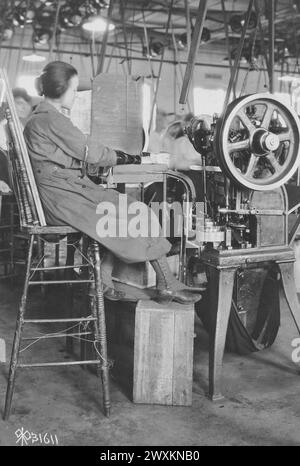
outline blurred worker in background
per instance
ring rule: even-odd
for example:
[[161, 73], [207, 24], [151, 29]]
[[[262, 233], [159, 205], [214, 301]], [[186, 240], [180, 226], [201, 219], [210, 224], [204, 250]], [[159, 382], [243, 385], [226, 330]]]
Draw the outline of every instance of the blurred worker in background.
[[161, 152], [168, 152], [170, 155], [169, 168], [184, 171], [189, 170], [192, 165], [201, 165], [201, 157], [190, 142], [184, 131], [185, 127], [193, 116], [193, 114], [187, 114], [186, 116], [169, 124], [163, 135], [161, 145]]
[[[7, 121], [6, 123], [5, 111], [6, 105], [5, 103], [1, 106], [0, 113], [0, 192], [10, 192], [10, 182], [8, 168], [8, 153], [7, 155], [8, 148], [8, 144], [6, 127]], [[33, 110], [32, 100], [25, 88], [13, 88], [12, 92], [14, 99], [17, 114], [23, 127], [24, 127], [27, 121]]]
[[149, 142], [147, 150], [153, 153], [157, 153], [161, 152], [161, 141], [165, 130], [168, 124], [168, 119], [167, 121], [168, 113], [163, 110], [158, 109], [156, 115], [155, 125], [155, 129], [152, 131], [150, 131], [149, 138]]
[[17, 87], [12, 90], [13, 95], [17, 113], [20, 120], [24, 127], [31, 114], [33, 110], [33, 106], [32, 99], [27, 92], [26, 89]]
[[6, 123], [7, 125], [5, 114], [5, 107], [3, 104], [0, 108], [0, 192], [5, 193], [10, 192], [9, 181], [7, 152], [8, 148], [7, 134], [6, 129]]

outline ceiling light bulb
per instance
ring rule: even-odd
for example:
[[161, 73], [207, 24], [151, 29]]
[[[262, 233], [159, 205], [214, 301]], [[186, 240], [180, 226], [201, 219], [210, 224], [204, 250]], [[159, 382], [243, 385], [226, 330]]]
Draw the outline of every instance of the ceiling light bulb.
[[[98, 17], [94, 17], [88, 20], [87, 22], [83, 23], [82, 28], [87, 31], [92, 32], [105, 32], [107, 25], [107, 21], [106, 19], [99, 16]], [[111, 31], [115, 29], [115, 25], [111, 23], [109, 23], [108, 27], [108, 31]]]
[[25, 61], [35, 63], [42, 62], [46, 60], [46, 58], [44, 56], [34, 53], [32, 54], [23, 56], [22, 59]]

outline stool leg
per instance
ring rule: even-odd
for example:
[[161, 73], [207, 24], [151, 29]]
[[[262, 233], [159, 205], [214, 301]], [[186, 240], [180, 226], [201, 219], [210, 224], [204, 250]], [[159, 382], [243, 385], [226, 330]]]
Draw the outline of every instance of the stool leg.
[[106, 328], [104, 308], [104, 300], [102, 288], [100, 264], [100, 258], [99, 245], [96, 241], [92, 241], [92, 248], [94, 259], [94, 274], [96, 293], [96, 305], [92, 307], [93, 311], [93, 315], [96, 319], [95, 332], [96, 344], [99, 343], [99, 348], [97, 348], [101, 354], [100, 364], [102, 379], [104, 412], [106, 417], [109, 417], [110, 413], [110, 402], [109, 379], [109, 372], [107, 356], [107, 347]]
[[[66, 266], [70, 266], [70, 265], [74, 266], [75, 260], [75, 256], [76, 244], [79, 240], [73, 241], [69, 234], [67, 237], [67, 247]], [[67, 284], [66, 301], [66, 307], [68, 310], [68, 317], [73, 318], [74, 316], [74, 292], [73, 287], [70, 283], [68, 286]], [[74, 353], [74, 341], [73, 337], [68, 337], [67, 335], [66, 340], [66, 348], [68, 353]], [[65, 269], [65, 280], [74, 280], [74, 269]], [[67, 331], [67, 333], [72, 333], [73, 329]], [[59, 266], [59, 261], [58, 264]]]
[[[59, 242], [55, 244], [55, 267], [58, 267], [60, 264], [59, 255], [60, 257], [60, 246]], [[58, 280], [58, 274], [57, 272], [59, 271], [56, 271], [56, 276]]]
[[[69, 318], [74, 318], [73, 309], [73, 304], [74, 306], [73, 297], [73, 292], [72, 285], [68, 284], [66, 288], [66, 293], [65, 297], [66, 303], [67, 314]], [[69, 243], [69, 238], [67, 235], [67, 249], [66, 266], [73, 265], [74, 263], [74, 250], [73, 245]], [[72, 337], [66, 336], [66, 349], [68, 353], [72, 354], [74, 350], [74, 341]], [[64, 277], [66, 280], [73, 279], [73, 269], [65, 269]], [[73, 329], [67, 331], [67, 333], [72, 333]], [[56, 257], [57, 262], [57, 251], [55, 251]]]
[[[80, 357], [81, 361], [83, 361], [87, 359], [87, 342], [85, 340], [81, 339], [80, 342]], [[87, 366], [88, 365], [83, 364], [79, 366], [84, 370], [86, 370]], [[81, 326], [78, 327], [81, 329]], [[85, 307], [88, 308], [88, 307], [89, 306]]]
[[14, 204], [10, 203], [9, 207], [10, 223], [10, 236], [9, 240], [10, 250], [10, 263], [11, 285], [13, 285], [13, 276], [15, 273], [14, 254], [15, 245], [14, 240]]
[[[41, 261], [40, 266], [43, 267], [45, 266], [45, 260], [44, 256], [45, 252], [44, 243], [41, 237], [38, 234], [37, 239], [37, 245], [38, 257], [38, 261], [42, 260]], [[38, 272], [40, 281], [43, 282], [45, 274], [44, 271], [40, 271]], [[42, 296], [45, 297], [46, 291], [46, 287], [42, 283], [41, 288]]]
[[19, 312], [17, 319], [16, 327], [11, 357], [10, 367], [9, 372], [7, 389], [5, 402], [5, 406], [3, 419], [6, 420], [9, 418], [15, 382], [17, 364], [18, 362], [20, 345], [25, 313], [26, 309], [27, 299], [31, 264], [33, 247], [34, 239], [34, 235], [31, 235], [30, 238], [28, 254], [25, 280], [24, 285], [23, 292], [20, 303]]
[[[82, 242], [81, 250], [82, 254], [82, 264], [85, 265], [88, 263], [89, 249], [89, 245], [90, 239], [85, 235], [83, 235]], [[83, 293], [84, 305], [84, 309], [92, 309], [93, 304], [93, 300], [91, 296], [89, 296], [90, 286], [92, 284], [85, 284]], [[80, 342], [80, 357], [82, 361], [87, 359], [87, 346], [88, 342], [83, 338]], [[94, 275], [93, 270], [89, 267], [83, 267], [82, 272], [82, 278], [87, 280], [91, 279], [92, 281]], [[87, 369], [87, 365], [80, 365], [83, 370]], [[100, 375], [101, 371], [97, 371], [97, 375]]]
[[[73, 288], [71, 284], [67, 284], [66, 289], [65, 299], [65, 303], [67, 311], [67, 316], [70, 318], [74, 318], [74, 301]], [[66, 349], [69, 354], [72, 354], [74, 351], [74, 341], [73, 337], [69, 336], [66, 336]], [[69, 334], [75, 331], [73, 330], [75, 329], [70, 329], [65, 333]]]

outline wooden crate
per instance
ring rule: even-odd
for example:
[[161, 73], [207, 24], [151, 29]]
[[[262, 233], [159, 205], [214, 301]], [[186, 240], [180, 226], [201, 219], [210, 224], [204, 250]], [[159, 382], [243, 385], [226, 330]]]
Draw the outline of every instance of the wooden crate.
[[192, 405], [193, 349], [194, 327], [194, 306], [171, 303], [167, 306], [160, 305], [152, 301], [139, 301], [136, 308], [135, 323], [134, 360], [133, 401], [137, 403], [142, 403], [172, 405]]
[[[159, 305], [152, 301], [141, 300], [137, 303], [105, 300], [105, 307], [109, 360], [113, 362], [110, 372], [112, 378], [130, 400], [136, 403], [190, 406], [192, 402], [193, 344], [194, 336], [194, 305], [185, 306], [173, 303], [167, 306]], [[95, 357], [93, 344], [87, 344], [87, 358]]]

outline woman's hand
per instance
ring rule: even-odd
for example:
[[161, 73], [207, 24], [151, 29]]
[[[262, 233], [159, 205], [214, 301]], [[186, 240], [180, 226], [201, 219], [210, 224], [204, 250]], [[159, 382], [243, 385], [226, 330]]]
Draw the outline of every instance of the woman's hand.
[[118, 150], [116, 150], [117, 158], [117, 165], [132, 164], [141, 164], [141, 156], [139, 155], [134, 155], [128, 154], [122, 151]]

